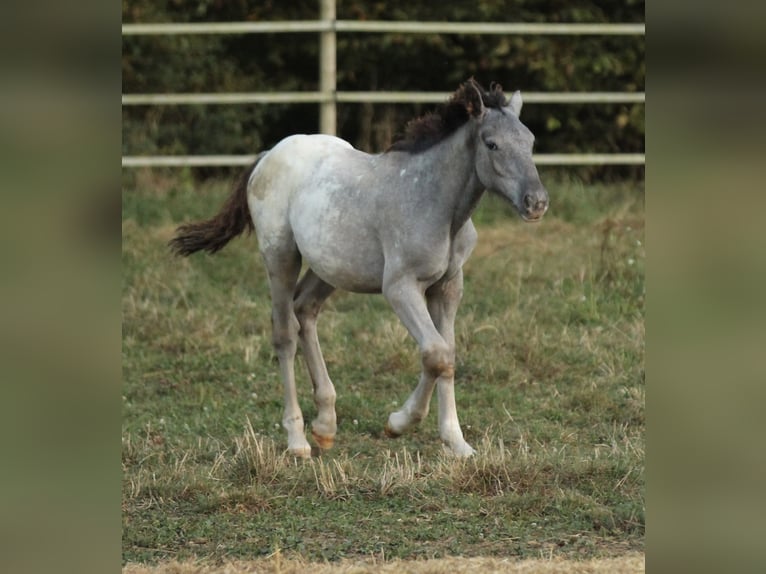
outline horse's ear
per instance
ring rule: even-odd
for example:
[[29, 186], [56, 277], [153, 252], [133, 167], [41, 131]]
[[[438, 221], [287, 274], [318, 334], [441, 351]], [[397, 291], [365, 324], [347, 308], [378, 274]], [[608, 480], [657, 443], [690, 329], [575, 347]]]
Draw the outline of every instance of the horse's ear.
[[481, 119], [484, 115], [486, 111], [481, 93], [481, 89], [477, 82], [472, 78], [466, 82], [464, 91], [465, 95], [465, 103], [469, 116]]
[[521, 92], [517, 90], [513, 94], [508, 105], [516, 116], [519, 117], [522, 106], [522, 99]]

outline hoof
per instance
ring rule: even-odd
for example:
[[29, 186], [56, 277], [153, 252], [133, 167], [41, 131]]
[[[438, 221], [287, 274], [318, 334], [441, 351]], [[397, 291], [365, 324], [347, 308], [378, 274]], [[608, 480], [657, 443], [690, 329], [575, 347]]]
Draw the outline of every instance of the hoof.
[[311, 448], [308, 444], [304, 447], [292, 448], [288, 448], [288, 453], [292, 456], [298, 458], [307, 459], [311, 459]]
[[328, 450], [332, 448], [334, 444], [334, 437], [330, 436], [331, 437], [323, 436], [318, 434], [312, 430], [312, 436], [315, 442], [319, 448], [323, 451]]
[[477, 454], [476, 450], [466, 443], [451, 446], [444, 442], [443, 447], [444, 450], [449, 456], [453, 456], [459, 458], [467, 458], [472, 457]]
[[390, 427], [388, 422], [387, 422], [384, 428], [384, 434], [389, 438], [398, 438], [402, 435], [401, 434], [396, 432]]

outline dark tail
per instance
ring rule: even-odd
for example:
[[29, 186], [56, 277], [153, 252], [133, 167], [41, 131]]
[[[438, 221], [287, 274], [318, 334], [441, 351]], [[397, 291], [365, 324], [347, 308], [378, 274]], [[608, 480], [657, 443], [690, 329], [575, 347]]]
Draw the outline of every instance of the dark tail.
[[256, 158], [252, 166], [242, 174], [235, 188], [217, 215], [209, 220], [181, 225], [176, 229], [176, 235], [169, 243], [170, 248], [176, 255], [187, 256], [201, 250], [205, 250], [212, 254], [220, 250], [232, 239], [243, 233], [247, 228], [248, 234], [252, 232], [254, 228], [247, 201], [247, 186], [250, 175], [257, 164], [267, 152], [261, 152]]

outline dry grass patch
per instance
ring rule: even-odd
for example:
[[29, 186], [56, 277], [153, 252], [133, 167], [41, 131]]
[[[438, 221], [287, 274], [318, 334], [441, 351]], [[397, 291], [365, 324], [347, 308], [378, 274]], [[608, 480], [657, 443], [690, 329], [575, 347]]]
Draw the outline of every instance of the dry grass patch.
[[559, 559], [532, 559], [520, 560], [484, 557], [472, 558], [451, 558], [411, 561], [378, 561], [373, 558], [366, 560], [344, 560], [337, 563], [311, 563], [296, 559], [285, 559], [278, 553], [270, 557], [253, 561], [239, 561], [216, 565], [208, 565], [192, 562], [169, 562], [151, 566], [129, 564], [122, 569], [124, 574], [345, 574], [400, 573], [425, 574], [484, 574], [503, 573], [536, 574], [633, 574], [645, 571], [645, 556], [641, 553], [631, 553], [620, 557], [579, 561]]

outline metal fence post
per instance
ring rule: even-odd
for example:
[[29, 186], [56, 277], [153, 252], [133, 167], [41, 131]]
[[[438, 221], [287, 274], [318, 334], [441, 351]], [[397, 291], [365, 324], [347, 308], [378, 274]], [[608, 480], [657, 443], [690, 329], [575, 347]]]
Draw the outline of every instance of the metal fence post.
[[330, 24], [329, 29], [321, 32], [320, 39], [320, 91], [326, 99], [320, 105], [320, 131], [325, 134], [336, 135], [336, 33], [335, 29], [336, 11], [336, 0], [321, 0], [321, 8], [320, 19], [324, 22]]

